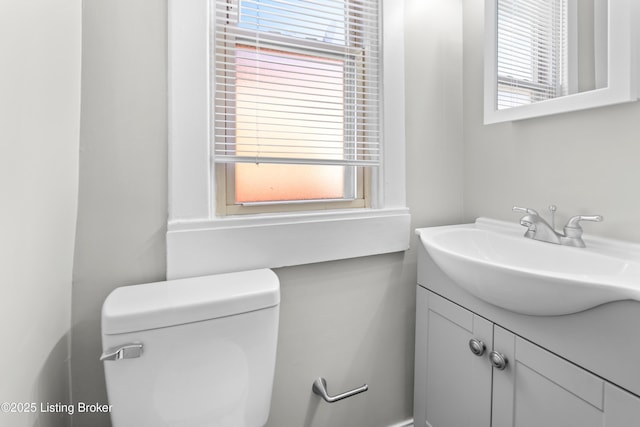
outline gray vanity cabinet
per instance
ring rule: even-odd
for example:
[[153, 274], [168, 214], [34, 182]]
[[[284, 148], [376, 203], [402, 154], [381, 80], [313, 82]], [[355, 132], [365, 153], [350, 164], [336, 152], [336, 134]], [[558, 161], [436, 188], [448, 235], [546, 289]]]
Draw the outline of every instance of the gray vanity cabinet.
[[[416, 332], [416, 365], [414, 425], [418, 427], [535, 427], [543, 426], [566, 427], [628, 427], [640, 425], [640, 398], [617, 387], [579, 367], [485, 319], [419, 286]], [[480, 356], [473, 353], [468, 341], [476, 339], [475, 352], [479, 341], [484, 342], [485, 350]], [[507, 361], [504, 369], [499, 369], [501, 355]]]
[[493, 376], [492, 427], [525, 427], [532, 426], [585, 427], [628, 427], [640, 425], [640, 399], [633, 395], [612, 385], [595, 375], [494, 324], [494, 349], [504, 355], [508, 362], [506, 368], [502, 371], [495, 370]]
[[[491, 427], [491, 392], [492, 368], [486, 356], [493, 346], [493, 327], [492, 323], [424, 289], [419, 287], [417, 297], [416, 347], [414, 421], [414, 427]], [[485, 345], [481, 356], [477, 356], [472, 353], [468, 344], [473, 338]]]

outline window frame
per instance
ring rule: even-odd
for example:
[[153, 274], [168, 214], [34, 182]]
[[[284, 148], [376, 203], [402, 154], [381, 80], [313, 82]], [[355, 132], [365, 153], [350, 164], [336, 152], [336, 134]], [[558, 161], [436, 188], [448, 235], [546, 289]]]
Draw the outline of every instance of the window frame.
[[[250, 203], [244, 204], [235, 202], [235, 163], [214, 163], [216, 188], [215, 211], [218, 216], [253, 214], [264, 213], [309, 211], [315, 210], [364, 208], [371, 206], [371, 175], [368, 167], [345, 166], [344, 179], [345, 195], [349, 193], [347, 189], [350, 181], [354, 183], [353, 188], [349, 188], [354, 196], [331, 200], [323, 199], [316, 199]], [[346, 55], [361, 57], [364, 49], [360, 47], [345, 46], [312, 40], [303, 40], [286, 35], [264, 32], [260, 32], [259, 38], [261, 44], [286, 53], [300, 53], [328, 59], [341, 59]], [[238, 27], [234, 28], [233, 35], [229, 35], [228, 45], [240, 45], [255, 46], [255, 31], [243, 30], [238, 22]], [[224, 111], [221, 115], [228, 115], [227, 109], [235, 109], [235, 101], [234, 96], [226, 93], [224, 105], [216, 104], [216, 115], [219, 109]], [[231, 67], [226, 73], [223, 79], [235, 79], [235, 70]], [[357, 61], [355, 74], [364, 73], [364, 69], [361, 63]], [[355, 123], [356, 113], [352, 109], [348, 109], [352, 113], [351, 122]], [[237, 8], [239, 0], [230, 0], [232, 7]], [[345, 82], [350, 78], [346, 71], [344, 76]], [[350, 104], [347, 97], [346, 107]], [[295, 44], [295, 48], [289, 47]]]
[[214, 5], [208, 0], [168, 0], [169, 126], [169, 217], [167, 227], [167, 275], [168, 279], [259, 268], [271, 268], [358, 257], [407, 250], [410, 238], [410, 217], [405, 198], [404, 70], [403, 3], [381, 0], [382, 59], [382, 149], [381, 166], [371, 170], [371, 206], [357, 209], [322, 209], [307, 211], [220, 216], [216, 215], [216, 174], [211, 162], [210, 130], [212, 89], [209, 77], [211, 44], [209, 40], [210, 10]]
[[[342, 199], [313, 199], [259, 202], [235, 203], [235, 170], [236, 164], [230, 163], [221, 163], [213, 165], [216, 175], [216, 201], [215, 210], [217, 216], [222, 217], [233, 215], [249, 215], [253, 214], [287, 212], [291, 213], [317, 210], [340, 209], [353, 209], [370, 207], [370, 198], [371, 174], [369, 168], [352, 166], [344, 168], [355, 169], [355, 173], [345, 169], [344, 186], [350, 185], [346, 182], [350, 180], [355, 181], [353, 190], [355, 194], [353, 198], [346, 197]], [[225, 191], [220, 191], [221, 187]]]
[[497, 110], [495, 101], [497, 78], [496, 54], [497, 26], [497, 0], [485, 0], [484, 37], [484, 124], [488, 125], [551, 115], [561, 113], [637, 101], [639, 85], [637, 55], [640, 32], [632, 24], [640, 12], [640, 3], [633, 0], [618, 0], [608, 3], [608, 12], [606, 28], [608, 39], [606, 43], [607, 65], [604, 74], [608, 83], [603, 88], [577, 93], [540, 102], [506, 109]]

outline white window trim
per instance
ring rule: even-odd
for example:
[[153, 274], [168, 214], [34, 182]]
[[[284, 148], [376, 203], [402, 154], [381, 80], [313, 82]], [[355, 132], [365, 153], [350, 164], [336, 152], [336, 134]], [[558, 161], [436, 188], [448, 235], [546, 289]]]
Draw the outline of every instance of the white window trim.
[[640, 40], [640, 32], [634, 25], [640, 11], [640, 3], [636, 0], [618, 0], [608, 3], [608, 40], [607, 85], [603, 88], [551, 99], [547, 101], [500, 110], [496, 108], [495, 98], [497, 77], [496, 51], [497, 29], [496, 14], [497, 0], [485, 0], [484, 43], [484, 125], [519, 120], [593, 108], [621, 103], [638, 101], [640, 81], [637, 71], [638, 63], [638, 44]]
[[215, 217], [214, 173], [211, 162], [211, 148], [209, 142], [209, 96], [208, 53], [210, 48], [208, 29], [210, 17], [209, 0], [169, 0], [169, 216], [167, 236], [167, 275], [169, 279], [266, 267], [271, 268], [358, 257], [406, 250], [409, 246], [410, 232], [410, 217], [405, 198], [404, 66], [403, 2], [382, 1], [383, 53], [383, 169], [376, 173], [372, 209], [341, 210]]

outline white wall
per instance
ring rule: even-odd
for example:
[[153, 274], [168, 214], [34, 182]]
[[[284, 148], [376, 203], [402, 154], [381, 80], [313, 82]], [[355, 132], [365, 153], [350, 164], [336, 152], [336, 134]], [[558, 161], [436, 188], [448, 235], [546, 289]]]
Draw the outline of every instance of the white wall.
[[[0, 243], [1, 258], [0, 339], [10, 351], [2, 351], [0, 364], [6, 368], [0, 387], [0, 401], [67, 401], [69, 315], [72, 310], [73, 401], [106, 401], [100, 355], [99, 309], [106, 295], [117, 286], [163, 279], [165, 270], [166, 174], [166, 2], [162, 0], [84, 0], [83, 76], [79, 206], [74, 269], [73, 308], [69, 309], [77, 188], [80, 45], [80, 0], [4, 0], [0, 6], [0, 151], [0, 192], [3, 196], [0, 215], [6, 230]], [[408, 204], [412, 210], [414, 227], [460, 222], [480, 215], [515, 220], [510, 208], [514, 203], [543, 210], [550, 202], [559, 205], [559, 222], [576, 213], [603, 213], [605, 223], [584, 225], [589, 233], [639, 241], [640, 198], [636, 197], [640, 154], [640, 103], [636, 103], [485, 127], [482, 123], [482, 66], [483, 2], [475, 0], [405, 0], [406, 106]], [[406, 253], [279, 269], [282, 286], [281, 322], [278, 361], [270, 426], [386, 426], [411, 416], [416, 239]], [[367, 381], [371, 388], [367, 393], [336, 405], [323, 404], [310, 394], [311, 381], [320, 374], [327, 377], [332, 393]], [[0, 414], [0, 426], [34, 426], [33, 416]], [[109, 426], [108, 417], [80, 416], [73, 421], [76, 426]], [[66, 426], [66, 418], [41, 416], [42, 426]]]
[[[412, 417], [416, 266], [417, 239], [412, 235], [411, 250], [403, 253], [281, 269], [276, 271], [282, 282], [281, 324], [274, 395], [268, 427], [331, 427], [335, 426], [386, 427]], [[405, 0], [405, 82], [407, 199], [412, 215], [412, 228], [461, 222], [463, 217], [463, 131], [461, 126], [462, 98], [462, 3], [458, 0]], [[312, 380], [321, 375], [326, 376], [331, 394], [367, 383], [370, 388], [366, 393], [333, 405], [320, 402], [310, 392]]]
[[[0, 196], [0, 223], [3, 229], [0, 240], [0, 330], [2, 378], [0, 382], [0, 402], [69, 402], [68, 374], [71, 282], [77, 199], [80, 90], [81, 0], [3, 0], [0, 4]], [[67, 426], [69, 417], [56, 414], [0, 414], [0, 426]]]
[[[165, 273], [165, 238], [167, 214], [167, 193], [166, 0], [83, 0], [82, 99], [80, 146], [80, 181], [72, 308], [72, 389], [74, 401], [107, 403], [102, 363], [98, 359], [101, 353], [100, 312], [102, 303], [110, 291], [119, 286], [163, 280]], [[97, 427], [109, 425], [109, 415], [74, 414], [72, 425]]]
[[405, 0], [405, 87], [406, 113], [408, 202], [412, 212], [415, 227], [457, 223], [462, 220], [463, 204], [463, 165], [462, 90], [462, 0]]
[[[107, 402], [102, 367], [97, 358], [100, 352], [100, 307], [105, 297], [114, 287], [163, 279], [164, 273], [167, 175], [166, 70], [166, 0], [84, 0], [83, 89], [79, 214], [74, 272], [72, 369], [74, 400]], [[282, 293], [280, 333], [270, 427], [385, 427], [411, 417], [412, 409], [416, 256], [414, 248], [409, 252], [278, 269]], [[456, 222], [462, 219], [462, 130], [459, 125], [461, 112], [461, 1], [406, 0], [407, 106], [407, 196], [415, 227]], [[371, 390], [350, 400], [331, 405], [319, 401], [311, 392], [312, 381], [320, 375], [326, 376], [332, 394], [367, 382]], [[77, 416], [73, 425], [109, 426], [108, 417]]]
[[603, 214], [606, 221], [600, 223], [584, 223], [584, 232], [633, 241], [640, 241], [638, 183], [640, 179], [640, 102], [626, 104], [521, 121], [486, 126], [482, 125], [483, 91], [483, 1], [464, 0], [464, 65], [465, 217], [469, 222], [479, 215], [514, 221], [520, 217], [510, 211], [513, 205], [527, 206], [546, 213], [549, 203], [558, 205], [558, 222], [560, 226], [571, 216], [577, 214]]
[[[640, 199], [635, 196], [639, 172], [640, 104], [618, 106], [520, 122], [486, 126], [482, 124], [482, 31], [483, 1], [474, 0], [405, 0], [407, 199], [413, 215], [413, 227], [454, 223], [484, 215], [516, 221], [510, 210], [513, 203], [543, 209], [550, 203], [559, 204], [559, 221], [576, 212], [605, 214], [605, 223], [584, 225], [589, 232], [634, 240], [640, 239], [640, 229], [634, 226], [640, 211]], [[106, 295], [117, 286], [163, 279], [165, 266], [166, 172], [166, 2], [162, 0], [84, 0], [84, 33], [81, 180], [73, 297], [73, 388], [75, 401], [106, 401], [102, 368], [96, 357], [100, 354], [99, 309]], [[411, 250], [405, 253], [278, 269], [282, 285], [281, 323], [276, 378], [269, 427], [385, 426], [411, 417], [416, 240], [414, 236]], [[329, 407], [310, 393], [312, 380], [324, 374], [333, 393], [366, 382], [372, 387], [365, 394]], [[77, 417], [74, 425], [109, 426], [108, 417]]]

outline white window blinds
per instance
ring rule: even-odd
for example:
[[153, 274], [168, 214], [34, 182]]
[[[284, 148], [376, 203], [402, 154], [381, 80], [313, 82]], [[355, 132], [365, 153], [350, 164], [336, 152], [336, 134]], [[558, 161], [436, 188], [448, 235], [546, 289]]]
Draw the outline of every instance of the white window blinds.
[[378, 0], [216, 0], [214, 15], [214, 105], [213, 130], [214, 160], [218, 163], [268, 163], [346, 165], [378, 165], [380, 160], [379, 37]]
[[568, 61], [567, 32], [567, 0], [498, 0], [497, 57], [498, 81], [497, 108], [500, 109], [523, 105], [554, 98], [566, 94], [567, 90]]

